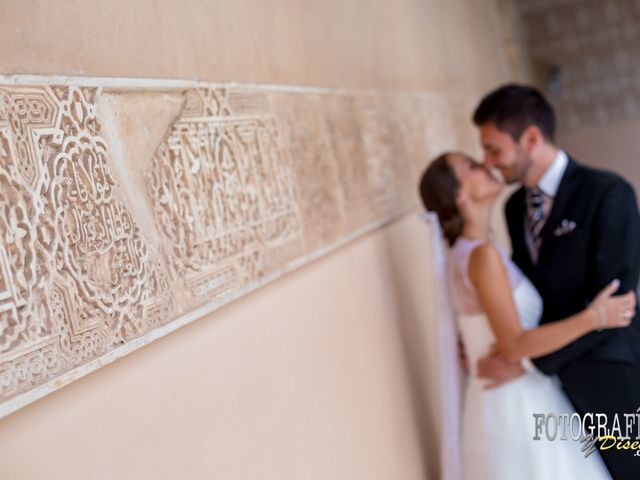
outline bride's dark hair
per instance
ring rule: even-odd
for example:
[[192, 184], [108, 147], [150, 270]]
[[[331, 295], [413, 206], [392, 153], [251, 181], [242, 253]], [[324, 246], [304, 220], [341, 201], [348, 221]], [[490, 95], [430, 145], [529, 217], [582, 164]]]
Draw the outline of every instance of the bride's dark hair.
[[462, 233], [464, 222], [456, 202], [456, 198], [459, 191], [460, 184], [447, 158], [454, 152], [445, 152], [432, 161], [423, 173], [419, 185], [419, 191], [424, 206], [427, 210], [435, 212], [438, 217], [443, 233], [451, 247]]

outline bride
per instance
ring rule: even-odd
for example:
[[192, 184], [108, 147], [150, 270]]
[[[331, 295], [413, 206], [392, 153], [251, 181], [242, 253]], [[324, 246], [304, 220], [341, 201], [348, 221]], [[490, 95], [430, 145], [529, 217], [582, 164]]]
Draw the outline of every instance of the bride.
[[570, 435], [550, 441], [544, 435], [534, 441], [534, 414], [571, 414], [575, 412], [555, 378], [547, 376], [532, 368], [515, 380], [496, 388], [486, 389], [475, 374], [475, 364], [496, 344], [504, 356], [514, 360], [533, 358], [555, 351], [595, 329], [627, 327], [630, 321], [625, 314], [626, 309], [634, 308], [636, 299], [632, 292], [625, 295], [613, 296], [619, 285], [615, 280], [605, 288], [584, 311], [565, 319], [537, 327], [542, 311], [542, 300], [531, 283], [498, 245], [490, 239], [490, 221], [492, 210], [501, 189], [501, 183], [483, 166], [461, 153], [445, 153], [433, 161], [422, 175], [420, 193], [426, 209], [436, 212], [446, 239], [451, 247], [449, 259], [450, 288], [459, 328], [471, 369], [465, 392], [462, 422], [462, 451], [464, 478], [468, 480], [510, 480], [514, 478], [536, 480], [561, 479], [599, 480], [611, 478], [599, 454], [594, 453], [585, 458], [579, 441], [573, 440]]

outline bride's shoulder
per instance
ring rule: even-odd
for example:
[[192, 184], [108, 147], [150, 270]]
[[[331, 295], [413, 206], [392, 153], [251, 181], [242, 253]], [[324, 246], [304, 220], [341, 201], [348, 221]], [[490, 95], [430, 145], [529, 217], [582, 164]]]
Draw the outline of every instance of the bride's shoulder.
[[478, 255], [482, 256], [487, 255], [491, 255], [492, 251], [500, 252], [497, 247], [491, 240], [476, 239], [472, 239], [464, 237], [459, 237], [452, 247], [452, 253], [467, 264], [471, 255]]
[[478, 239], [472, 239], [464, 237], [459, 237], [452, 247], [451, 255], [457, 263], [466, 268], [471, 261], [482, 266], [486, 263], [500, 262], [504, 262], [507, 258], [502, 246], [492, 240]]
[[474, 247], [470, 253], [468, 265], [468, 272], [470, 279], [487, 278], [493, 277], [504, 269], [503, 258], [498, 247], [491, 242], [484, 242]]
[[501, 262], [501, 257], [500, 252], [498, 246], [490, 242], [483, 242], [473, 246], [470, 252], [470, 257], [469, 259], [470, 263], [477, 263], [482, 264], [488, 262]]

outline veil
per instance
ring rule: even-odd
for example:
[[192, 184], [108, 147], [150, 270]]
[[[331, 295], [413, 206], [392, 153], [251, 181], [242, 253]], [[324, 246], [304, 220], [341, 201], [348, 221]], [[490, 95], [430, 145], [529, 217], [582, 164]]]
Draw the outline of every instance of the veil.
[[457, 341], [458, 335], [455, 316], [449, 294], [448, 270], [447, 260], [448, 252], [437, 215], [433, 212], [422, 212], [419, 217], [429, 225], [431, 251], [430, 264], [426, 266], [431, 277], [432, 293], [434, 300], [428, 327], [432, 331], [436, 346], [436, 375], [435, 384], [437, 388], [437, 418], [439, 432], [440, 464], [441, 480], [462, 480], [461, 430], [462, 394], [462, 371], [457, 349]]

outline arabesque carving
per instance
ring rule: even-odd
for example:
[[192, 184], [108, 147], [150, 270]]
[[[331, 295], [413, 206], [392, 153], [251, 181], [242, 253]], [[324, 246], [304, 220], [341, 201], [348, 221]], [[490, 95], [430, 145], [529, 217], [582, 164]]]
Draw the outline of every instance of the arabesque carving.
[[[44, 392], [55, 390], [61, 377], [67, 383], [83, 372], [98, 368], [104, 358], [116, 358], [211, 310], [354, 236], [410, 210], [417, 204], [416, 177], [437, 150], [454, 145], [457, 113], [448, 97], [417, 94], [388, 94], [204, 85], [178, 90], [169, 87], [176, 110], [182, 97], [182, 109], [160, 138], [157, 132], [147, 149], [126, 149], [147, 132], [132, 129], [117, 109], [127, 109], [126, 90], [68, 85], [0, 85], [0, 415], [12, 411], [13, 399], [26, 398], [35, 387], [46, 386]], [[164, 93], [157, 86], [141, 97], [137, 87], [135, 101], [155, 102]], [[109, 95], [119, 95], [103, 113], [98, 108]], [[149, 158], [130, 158], [125, 152], [152, 152]], [[136, 104], [136, 112], [144, 112], [144, 105]], [[135, 125], [145, 125], [142, 115]]]

